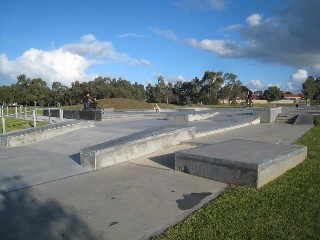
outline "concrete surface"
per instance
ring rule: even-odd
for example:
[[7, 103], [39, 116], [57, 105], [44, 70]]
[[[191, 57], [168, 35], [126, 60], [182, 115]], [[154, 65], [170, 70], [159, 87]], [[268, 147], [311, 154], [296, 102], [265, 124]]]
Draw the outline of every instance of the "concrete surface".
[[279, 144], [239, 139], [231, 140], [180, 151], [175, 152], [175, 169], [193, 175], [202, 177], [230, 184], [243, 185], [259, 188], [278, 177], [290, 169], [301, 163], [307, 156], [307, 148], [303, 146]]
[[[97, 171], [80, 166], [80, 149], [98, 144], [157, 126], [165, 126], [169, 122], [157, 117], [155, 113], [147, 113], [156, 117], [145, 118], [143, 112], [130, 112], [116, 113], [111, 112], [104, 115], [103, 122], [96, 122], [94, 128], [79, 129], [62, 135], [24, 146], [9, 148], [0, 147], [0, 237], [6, 239], [146, 239], [159, 233], [168, 227], [180, 221], [193, 211], [217, 196], [229, 185], [226, 184], [174, 171], [174, 153], [180, 150], [197, 146], [199, 144], [209, 144], [237, 138], [278, 143], [290, 144], [314, 126], [310, 123], [293, 125], [272, 123], [250, 125], [229, 131], [195, 139], [185, 144], [175, 146]], [[219, 129], [228, 128], [234, 125], [253, 121], [254, 117], [251, 109], [213, 109], [220, 114], [212, 120], [202, 121], [182, 124], [186, 127], [195, 127], [197, 133]], [[320, 114], [319, 110], [307, 110], [293, 109], [306, 114]]]

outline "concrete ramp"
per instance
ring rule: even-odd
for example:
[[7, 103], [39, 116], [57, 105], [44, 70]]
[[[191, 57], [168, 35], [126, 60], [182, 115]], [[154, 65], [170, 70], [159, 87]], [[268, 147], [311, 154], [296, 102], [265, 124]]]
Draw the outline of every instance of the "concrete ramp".
[[27, 129], [7, 133], [0, 136], [0, 146], [5, 147], [12, 147], [21, 146], [37, 142], [46, 139], [67, 133], [74, 130], [83, 128], [94, 127], [94, 122], [90, 121], [67, 120], [67, 121], [60, 122]]
[[195, 138], [195, 129], [191, 127], [164, 126], [150, 129], [130, 135], [109, 141], [93, 146], [86, 148], [80, 150], [80, 161], [82, 166], [89, 167], [96, 169], [100, 169], [138, 157], [167, 148], [167, 147], [180, 144], [182, 141], [186, 141]]
[[210, 145], [201, 146], [201, 147], [184, 150], [175, 153], [175, 169], [181, 171], [194, 175], [230, 184], [243, 185], [259, 188], [283, 174], [283, 173], [301, 163], [307, 156], [307, 148], [304, 146], [277, 144], [239, 139], [235, 139]]
[[294, 123], [296, 125], [310, 125], [314, 124], [314, 116], [310, 114], [299, 114], [297, 118]]

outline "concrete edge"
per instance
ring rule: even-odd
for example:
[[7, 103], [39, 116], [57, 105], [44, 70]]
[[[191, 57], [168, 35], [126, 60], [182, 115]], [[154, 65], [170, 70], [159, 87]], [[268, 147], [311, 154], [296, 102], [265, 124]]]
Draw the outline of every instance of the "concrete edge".
[[223, 132], [234, 130], [240, 128], [257, 124], [260, 124], [260, 116], [258, 116], [253, 119], [253, 120], [249, 122], [243, 123], [228, 127], [216, 129], [203, 132], [196, 133], [196, 138], [203, 137], [210, 135], [211, 135]]

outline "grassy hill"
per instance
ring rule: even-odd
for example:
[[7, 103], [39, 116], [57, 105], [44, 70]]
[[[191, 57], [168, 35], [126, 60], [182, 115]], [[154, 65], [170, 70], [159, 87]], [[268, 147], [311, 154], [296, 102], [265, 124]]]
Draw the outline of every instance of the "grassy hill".
[[153, 107], [153, 105], [149, 103], [147, 103], [143, 101], [136, 100], [123, 98], [110, 98], [106, 99], [103, 99], [99, 100], [100, 107], [103, 108], [113, 108], [116, 110], [133, 109], [152, 109]]

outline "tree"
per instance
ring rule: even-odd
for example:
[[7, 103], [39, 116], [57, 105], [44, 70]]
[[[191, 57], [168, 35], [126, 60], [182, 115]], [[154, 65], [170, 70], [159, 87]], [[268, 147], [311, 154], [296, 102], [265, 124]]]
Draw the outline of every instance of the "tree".
[[314, 78], [313, 76], [308, 76], [308, 77], [304, 83], [302, 85], [302, 93], [303, 93], [305, 98], [310, 99], [313, 101], [318, 102], [316, 101], [320, 100], [320, 80], [319, 78], [315, 79]]
[[13, 88], [13, 86], [1, 86], [0, 89], [0, 104], [7, 105], [5, 104], [13, 103], [14, 99]]
[[43, 106], [44, 105], [49, 102], [50, 90], [47, 86], [47, 83], [43, 80], [40, 78], [35, 78], [37, 79], [32, 79], [30, 82], [28, 90], [28, 97], [34, 104], [35, 107], [37, 104], [38, 103]]
[[243, 94], [243, 85], [241, 81], [236, 78], [238, 77], [234, 74], [226, 73], [224, 76], [225, 82], [226, 80], [226, 85], [221, 89], [220, 94], [221, 92], [220, 98], [227, 98], [230, 104], [231, 103], [236, 103], [236, 100], [242, 96]]
[[275, 86], [272, 86], [268, 88], [268, 89], [264, 91], [264, 95], [265, 99], [269, 101], [269, 102], [272, 101], [276, 101], [281, 99], [282, 93], [279, 87]]
[[201, 100], [206, 104], [217, 104], [218, 102], [219, 97], [219, 93], [224, 82], [224, 79], [222, 75], [222, 72], [216, 72], [206, 71], [202, 79], [200, 84], [201, 86], [200, 94], [201, 96]]

